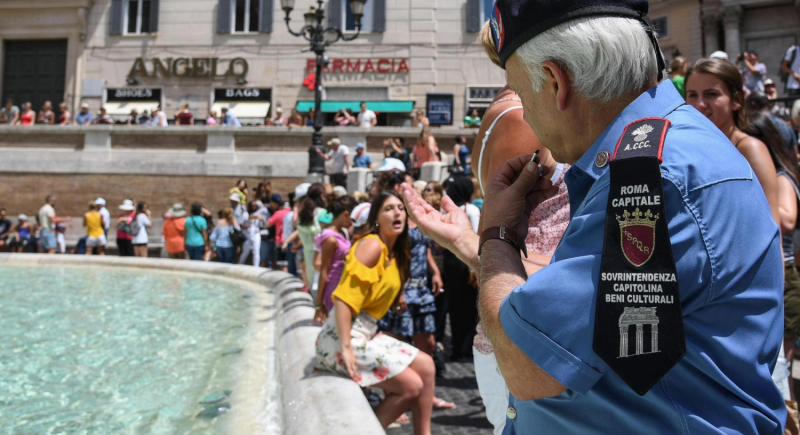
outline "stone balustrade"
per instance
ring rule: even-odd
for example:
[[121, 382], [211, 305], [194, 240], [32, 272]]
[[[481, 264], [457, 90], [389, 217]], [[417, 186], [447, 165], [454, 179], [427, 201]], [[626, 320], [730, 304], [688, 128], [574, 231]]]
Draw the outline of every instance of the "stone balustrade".
[[[36, 125], [32, 126], [0, 126], [0, 173], [105, 174], [303, 178], [307, 172], [308, 152], [313, 128], [188, 126], [150, 127], [117, 125], [63, 126]], [[420, 130], [409, 127], [375, 127], [370, 129], [354, 127], [327, 127], [323, 130], [325, 143], [336, 136], [352, 149], [359, 142], [364, 143], [377, 168], [383, 157], [382, 143], [386, 138], [402, 137], [408, 145], [416, 142]], [[436, 128], [432, 132], [443, 152], [450, 154], [455, 136], [466, 136], [470, 144], [478, 131], [474, 129]], [[440, 171], [434, 170], [430, 179], [438, 179]]]

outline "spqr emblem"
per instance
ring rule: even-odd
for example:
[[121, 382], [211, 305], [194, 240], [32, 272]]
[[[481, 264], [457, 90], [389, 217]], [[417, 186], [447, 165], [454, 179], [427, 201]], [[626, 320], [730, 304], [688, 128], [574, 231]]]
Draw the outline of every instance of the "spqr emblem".
[[655, 246], [655, 231], [656, 223], [659, 217], [658, 214], [653, 215], [649, 209], [643, 213], [637, 207], [632, 214], [626, 210], [621, 217], [617, 214], [616, 218], [620, 226], [621, 244], [622, 251], [626, 260], [636, 267], [640, 267], [647, 263], [652, 256]]

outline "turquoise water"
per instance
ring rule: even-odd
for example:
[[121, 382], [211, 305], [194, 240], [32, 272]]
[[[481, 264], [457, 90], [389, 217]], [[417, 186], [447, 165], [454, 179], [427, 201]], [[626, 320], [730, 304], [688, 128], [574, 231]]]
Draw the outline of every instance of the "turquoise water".
[[[251, 314], [251, 288], [238, 286], [227, 280], [199, 278], [186, 274], [154, 272], [135, 269], [23, 266], [0, 266], [0, 434], [222, 434], [225, 416], [197, 416], [214, 405], [199, 404], [205, 396], [234, 389], [236, 374], [232, 371], [242, 357], [241, 346]], [[229, 396], [217, 404], [230, 403]]]

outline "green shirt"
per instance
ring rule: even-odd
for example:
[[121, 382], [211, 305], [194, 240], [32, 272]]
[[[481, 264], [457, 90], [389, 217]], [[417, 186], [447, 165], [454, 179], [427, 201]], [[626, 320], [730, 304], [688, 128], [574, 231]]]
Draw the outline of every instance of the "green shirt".
[[190, 216], [186, 218], [185, 227], [186, 232], [185, 245], [191, 247], [197, 247], [204, 246], [205, 243], [202, 235], [202, 231], [207, 229], [207, 222], [202, 216]]
[[465, 127], [479, 127], [481, 122], [481, 121], [480, 117], [476, 117], [466, 116], [465, 115], [464, 122]]
[[685, 94], [685, 77], [683, 76], [675, 76], [670, 79], [678, 91], [681, 96], [685, 99], [686, 95]]

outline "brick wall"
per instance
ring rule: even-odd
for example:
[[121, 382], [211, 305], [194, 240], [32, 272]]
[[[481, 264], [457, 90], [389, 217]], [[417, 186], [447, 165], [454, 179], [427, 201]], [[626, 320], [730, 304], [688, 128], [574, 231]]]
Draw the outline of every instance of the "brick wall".
[[[82, 216], [86, 210], [88, 202], [100, 197], [105, 198], [112, 215], [116, 214], [117, 208], [126, 197], [149, 202], [154, 215], [160, 215], [171, 207], [174, 202], [182, 202], [187, 210], [193, 202], [198, 201], [213, 212], [229, 205], [227, 198], [229, 190], [237, 179], [228, 177], [198, 177], [115, 175], [46, 175], [24, 174], [0, 174], [0, 206], [7, 209], [9, 215], [15, 216], [22, 213], [34, 216], [43, 203], [46, 196], [51, 193], [57, 196], [56, 212], [62, 216]], [[271, 178], [273, 190], [285, 197], [298, 184], [304, 180], [299, 178]], [[258, 185], [259, 179], [246, 179], [250, 189]]]

